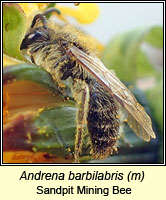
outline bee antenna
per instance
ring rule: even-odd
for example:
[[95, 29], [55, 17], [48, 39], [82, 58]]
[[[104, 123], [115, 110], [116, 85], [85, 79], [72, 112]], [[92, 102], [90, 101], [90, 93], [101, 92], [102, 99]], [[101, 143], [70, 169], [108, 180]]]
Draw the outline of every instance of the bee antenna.
[[52, 12], [56, 12], [59, 16], [61, 13], [58, 9], [54, 8], [50, 8], [48, 9], [42, 14], [37, 14], [34, 18], [31, 25], [31, 28], [33, 28], [36, 23], [37, 20], [40, 19], [45, 27], [46, 27], [47, 22], [47, 18], [46, 20], [45, 16]]
[[47, 21], [44, 15], [42, 14], [39, 14], [35, 15], [35, 16], [32, 22], [31, 27], [32, 29], [36, 23], [37, 20], [40, 19], [45, 27], [47, 23]]
[[55, 12], [59, 15], [62, 13], [57, 9], [55, 8], [49, 8], [42, 14], [45, 15], [45, 16], [50, 13]]

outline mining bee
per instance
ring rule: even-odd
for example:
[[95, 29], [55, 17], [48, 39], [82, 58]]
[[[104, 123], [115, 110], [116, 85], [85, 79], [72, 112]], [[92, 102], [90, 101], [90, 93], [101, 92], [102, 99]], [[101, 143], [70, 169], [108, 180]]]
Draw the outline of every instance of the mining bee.
[[32, 62], [48, 71], [59, 88], [63, 91], [62, 85], [64, 81], [69, 78], [72, 80], [71, 89], [74, 98], [77, 104], [76, 125], [75, 148], [74, 159], [75, 157], [75, 162], [79, 162], [79, 158], [81, 153], [84, 135], [88, 131], [90, 139], [91, 151], [93, 158], [98, 159], [102, 159], [112, 154], [116, 151], [116, 145], [119, 135], [121, 122], [119, 118], [119, 109], [125, 113], [127, 122], [137, 136], [148, 142], [151, 138], [155, 138], [155, 134], [152, 129], [152, 125], [150, 117], [146, 113], [143, 107], [139, 104], [134, 96], [112, 71], [109, 71], [98, 58], [95, 52], [96, 48], [95, 43], [91, 37], [78, 29], [69, 24], [63, 26], [52, 24], [46, 19], [45, 15], [54, 11], [60, 13], [55, 9], [50, 9], [42, 14], [37, 14], [33, 20], [31, 26], [21, 44], [21, 49], [23, 53], [30, 56]]

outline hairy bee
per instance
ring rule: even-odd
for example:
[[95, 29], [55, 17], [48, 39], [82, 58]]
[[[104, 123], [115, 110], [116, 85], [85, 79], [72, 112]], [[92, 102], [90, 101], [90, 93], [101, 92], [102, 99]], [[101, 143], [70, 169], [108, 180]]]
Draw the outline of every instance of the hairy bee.
[[101, 62], [94, 53], [96, 48], [91, 37], [69, 24], [62, 26], [48, 24], [44, 14], [39, 14], [34, 17], [32, 24], [21, 44], [21, 50], [31, 57], [32, 62], [42, 67], [51, 74], [56, 84], [61, 88], [62, 82], [70, 77], [72, 81], [72, 85], [71, 88], [74, 99], [76, 100], [78, 109], [76, 118], [77, 126], [75, 142], [75, 162], [79, 162], [79, 157], [81, 152], [84, 133], [87, 129], [90, 136], [91, 146], [91, 152], [94, 158], [104, 158], [114, 153], [119, 135], [120, 120], [118, 116], [118, 110], [121, 109], [127, 113], [127, 122], [137, 135], [146, 141], [150, 141], [150, 138], [155, 138], [155, 134], [152, 129], [152, 125], [150, 117], [146, 113], [141, 105], [136, 100], [129, 90], [124, 86], [114, 73], [110, 72]]

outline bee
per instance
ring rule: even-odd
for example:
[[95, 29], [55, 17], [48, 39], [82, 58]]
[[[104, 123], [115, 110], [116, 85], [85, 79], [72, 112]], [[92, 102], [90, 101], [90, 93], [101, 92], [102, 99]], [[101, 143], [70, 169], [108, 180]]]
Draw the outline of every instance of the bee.
[[21, 44], [21, 49], [24, 54], [30, 56], [32, 62], [48, 71], [59, 88], [63, 91], [62, 85], [64, 80], [69, 78], [72, 80], [71, 89], [72, 93], [77, 105], [76, 123], [75, 148], [74, 159], [78, 164], [82, 148], [84, 135], [88, 131], [90, 139], [91, 151], [93, 158], [98, 159], [103, 159], [115, 152], [118, 138], [119, 138], [121, 122], [119, 118], [119, 110], [122, 110], [126, 114], [127, 122], [137, 136], [146, 141], [156, 137], [152, 129], [152, 123], [150, 118], [146, 113], [144, 109], [137, 101], [133, 95], [114, 73], [108, 70], [99, 59], [96, 55], [95, 51], [96, 47], [91, 37], [78, 29], [69, 24], [62, 26], [51, 24], [45, 17], [46, 14], [58, 10], [50, 9], [42, 14], [37, 14], [34, 18], [30, 27]]

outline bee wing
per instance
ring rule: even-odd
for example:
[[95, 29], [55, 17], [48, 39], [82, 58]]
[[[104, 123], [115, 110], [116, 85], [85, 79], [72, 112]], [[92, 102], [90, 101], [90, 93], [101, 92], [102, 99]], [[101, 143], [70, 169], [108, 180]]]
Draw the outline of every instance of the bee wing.
[[73, 45], [68, 51], [67, 54], [70, 57], [74, 57], [79, 64], [85, 69], [93, 76], [104, 86], [123, 108], [127, 113], [127, 122], [131, 128], [132, 128], [136, 135], [142, 138], [143, 140], [148, 141], [152, 138], [156, 138], [155, 134], [152, 129], [152, 123], [150, 118], [145, 111], [143, 107], [139, 104], [134, 96], [127, 88], [118, 78], [115, 74], [107, 69], [99, 59], [95, 56], [91, 56], [85, 53]]

